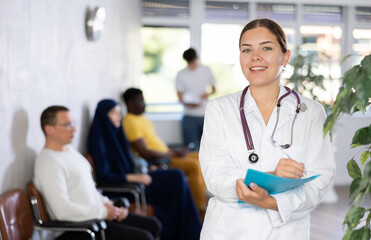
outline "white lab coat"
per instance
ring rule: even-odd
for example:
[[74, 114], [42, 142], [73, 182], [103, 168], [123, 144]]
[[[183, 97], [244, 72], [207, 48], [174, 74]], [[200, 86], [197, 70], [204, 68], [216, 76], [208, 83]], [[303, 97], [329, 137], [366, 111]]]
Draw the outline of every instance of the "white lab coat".
[[[255, 151], [259, 156], [259, 161], [253, 165], [248, 159], [248, 153], [243, 133], [239, 111], [239, 107], [242, 91], [212, 100], [208, 103], [205, 116], [204, 129], [199, 156], [202, 171], [208, 191], [214, 196], [209, 200], [201, 235], [202, 240], [250, 240], [270, 239], [279, 240], [298, 239], [302, 240], [309, 239], [310, 219], [310, 212], [316, 208], [323, 199], [333, 180], [335, 172], [335, 162], [331, 144], [328, 135], [323, 139], [323, 125], [326, 117], [323, 107], [317, 102], [304, 97], [300, 96], [301, 101], [307, 105], [307, 110], [298, 114], [294, 125], [292, 146], [285, 150], [280, 149], [272, 144], [271, 137], [277, 117], [277, 107], [274, 109], [267, 125], [265, 125], [263, 118], [249, 90], [245, 98], [245, 113], [247, 121], [253, 140]], [[237, 203], [238, 199], [235, 189], [236, 179], [244, 179], [246, 172], [249, 168], [266, 172], [273, 171], [281, 158], [287, 158], [282, 151], [284, 151], [296, 161], [304, 163], [309, 176], [321, 173], [320, 177], [304, 185], [282, 193], [271, 195], [277, 200], [278, 210], [266, 210], [245, 203], [241, 204]], [[282, 101], [279, 119], [274, 138], [279, 144], [290, 143], [291, 124], [294, 116], [297, 102], [295, 95], [291, 94]], [[287, 92], [281, 85], [279, 97]]]

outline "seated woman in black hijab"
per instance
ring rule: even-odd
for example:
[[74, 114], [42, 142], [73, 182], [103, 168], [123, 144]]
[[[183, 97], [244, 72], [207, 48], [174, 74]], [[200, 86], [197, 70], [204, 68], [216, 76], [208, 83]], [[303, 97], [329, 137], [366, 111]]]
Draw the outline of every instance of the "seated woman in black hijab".
[[89, 133], [88, 144], [89, 151], [92, 155], [95, 163], [97, 180], [98, 183], [114, 183], [137, 182], [147, 185], [145, 191], [147, 202], [153, 205], [156, 215], [163, 225], [163, 230], [161, 236], [161, 240], [188, 240], [199, 239], [201, 227], [201, 220], [196, 207], [184, 175], [180, 170], [173, 169], [152, 171], [147, 174], [137, 174], [133, 173], [132, 158], [128, 142], [121, 126], [121, 106], [116, 102], [110, 99], [106, 99], [99, 102], [95, 114], [92, 126]]

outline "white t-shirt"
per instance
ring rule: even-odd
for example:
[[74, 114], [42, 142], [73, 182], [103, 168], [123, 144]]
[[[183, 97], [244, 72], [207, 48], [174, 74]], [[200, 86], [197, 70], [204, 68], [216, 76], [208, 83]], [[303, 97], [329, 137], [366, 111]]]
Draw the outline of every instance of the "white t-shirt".
[[197, 103], [202, 102], [201, 106], [197, 108], [190, 108], [185, 106], [184, 114], [188, 116], [195, 116], [200, 117], [204, 116], [205, 109], [207, 101], [207, 99], [201, 100], [201, 95], [206, 93], [207, 87], [211, 85], [214, 86], [215, 84], [215, 79], [209, 67], [203, 65], [199, 65], [196, 69], [192, 70], [187, 67], [182, 70], [177, 74], [176, 81], [176, 90], [183, 93], [183, 98], [184, 102], [189, 103]]
[[91, 167], [87, 160], [79, 153], [71, 147], [69, 145], [65, 151], [56, 151], [49, 149], [43, 149], [37, 158], [35, 163], [34, 176], [33, 182], [42, 195], [44, 199], [48, 213], [53, 220], [79, 221], [83, 221], [91, 219], [102, 219], [106, 218], [107, 212], [104, 203], [109, 202], [108, 198], [101, 195], [97, 190], [91, 172]]

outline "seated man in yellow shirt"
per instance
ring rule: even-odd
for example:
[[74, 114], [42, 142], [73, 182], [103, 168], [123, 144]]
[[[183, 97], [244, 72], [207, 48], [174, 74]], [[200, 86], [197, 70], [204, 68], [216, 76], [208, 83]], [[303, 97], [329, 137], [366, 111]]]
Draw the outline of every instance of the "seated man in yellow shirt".
[[157, 135], [154, 127], [151, 121], [145, 117], [145, 103], [141, 89], [129, 88], [121, 95], [127, 107], [127, 114], [123, 119], [123, 123], [122, 125], [133, 150], [148, 161], [150, 162], [155, 159], [162, 158], [167, 158], [171, 159], [171, 166], [182, 169], [188, 177], [189, 182], [196, 204], [200, 210], [205, 207], [206, 195], [206, 189], [200, 168], [200, 165], [198, 159], [198, 153], [195, 152], [189, 153], [188, 149], [184, 148], [180, 149], [170, 149]]

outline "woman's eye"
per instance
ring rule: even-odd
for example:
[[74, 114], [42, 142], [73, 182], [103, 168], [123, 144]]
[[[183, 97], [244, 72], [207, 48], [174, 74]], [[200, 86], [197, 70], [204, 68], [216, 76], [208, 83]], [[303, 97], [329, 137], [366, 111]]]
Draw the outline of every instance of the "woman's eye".
[[242, 49], [242, 52], [246, 53], [251, 52], [251, 49]]
[[272, 48], [270, 47], [264, 47], [263, 50], [266, 51], [268, 50], [272, 50]]

